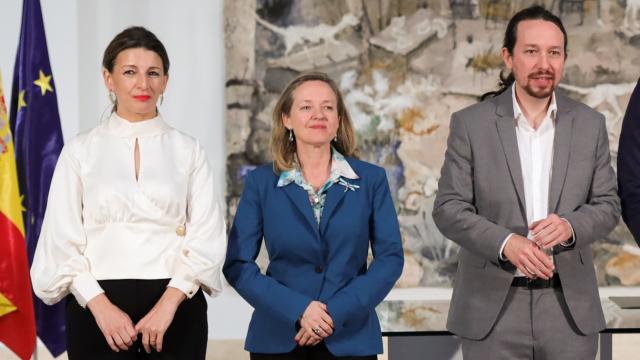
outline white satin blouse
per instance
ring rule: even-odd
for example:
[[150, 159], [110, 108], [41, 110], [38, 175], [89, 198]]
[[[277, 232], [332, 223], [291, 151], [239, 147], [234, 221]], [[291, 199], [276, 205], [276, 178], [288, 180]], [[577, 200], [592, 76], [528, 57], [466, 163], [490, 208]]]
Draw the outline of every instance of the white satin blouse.
[[[79, 135], [66, 144], [61, 153], [53, 176], [45, 215], [31, 270], [32, 283], [36, 295], [48, 304], [56, 303], [71, 292], [81, 306], [103, 291], [97, 280], [128, 279], [171, 279], [168, 285], [184, 292], [190, 298], [200, 288], [214, 296], [222, 290], [221, 271], [226, 251], [226, 231], [222, 210], [214, 194], [214, 180], [204, 150], [196, 140], [170, 127], [160, 117], [140, 122], [130, 122], [119, 117], [114, 112], [108, 120], [86, 133]], [[137, 138], [140, 156], [139, 175], [136, 181], [134, 153]]]

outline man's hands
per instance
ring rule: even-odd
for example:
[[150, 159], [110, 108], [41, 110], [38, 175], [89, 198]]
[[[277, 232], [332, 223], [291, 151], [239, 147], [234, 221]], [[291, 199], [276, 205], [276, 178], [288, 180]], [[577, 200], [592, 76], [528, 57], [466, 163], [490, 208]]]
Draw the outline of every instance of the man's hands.
[[553, 271], [554, 267], [548, 255], [542, 250], [532, 241], [520, 235], [514, 234], [508, 239], [503, 251], [504, 256], [527, 277], [533, 279], [537, 278], [548, 279], [553, 276]]
[[532, 279], [538, 278], [547, 279], [553, 276], [554, 266], [549, 256], [544, 251], [572, 239], [572, 234], [571, 227], [567, 221], [559, 217], [555, 214], [550, 214], [547, 218], [533, 222], [529, 228], [532, 235], [532, 241], [526, 238], [516, 234], [512, 235], [507, 242], [503, 250], [504, 256], [526, 276]]
[[308, 306], [300, 319], [301, 328], [294, 338], [299, 346], [316, 345], [324, 339], [332, 334], [334, 325], [333, 321], [328, 313], [326, 305], [318, 301], [312, 301]]
[[137, 338], [137, 332], [134, 328], [132, 321], [128, 315], [116, 306], [111, 303], [104, 293], [96, 296], [89, 301], [87, 305], [100, 329], [105, 337], [106, 341], [113, 351], [118, 352], [121, 350], [127, 350]]
[[532, 223], [529, 228], [533, 236], [533, 241], [540, 247], [544, 249], [550, 249], [556, 245], [569, 241], [572, 237], [572, 232], [571, 227], [567, 221], [559, 217], [555, 214], [550, 214], [544, 219]]

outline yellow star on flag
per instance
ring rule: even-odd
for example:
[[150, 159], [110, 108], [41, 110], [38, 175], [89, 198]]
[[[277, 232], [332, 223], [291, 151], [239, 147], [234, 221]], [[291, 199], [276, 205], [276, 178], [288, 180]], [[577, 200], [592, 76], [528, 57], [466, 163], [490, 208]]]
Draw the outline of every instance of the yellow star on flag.
[[20, 204], [21, 210], [22, 212], [26, 212], [27, 211], [25, 207], [24, 206], [24, 195], [20, 195]]
[[14, 304], [1, 293], [0, 294], [0, 316], [2, 316], [12, 312], [16, 310], [17, 308]]
[[41, 91], [41, 95], [44, 96], [47, 90], [52, 92], [53, 94], [53, 90], [50, 83], [52, 76], [50, 75], [45, 76], [44, 72], [41, 69], [39, 72], [39, 79], [34, 81], [34, 84], [40, 87]]
[[25, 90], [21, 90], [19, 93], [18, 104], [18, 110], [19, 112], [21, 108], [26, 107], [27, 107], [27, 104], [25, 100]]

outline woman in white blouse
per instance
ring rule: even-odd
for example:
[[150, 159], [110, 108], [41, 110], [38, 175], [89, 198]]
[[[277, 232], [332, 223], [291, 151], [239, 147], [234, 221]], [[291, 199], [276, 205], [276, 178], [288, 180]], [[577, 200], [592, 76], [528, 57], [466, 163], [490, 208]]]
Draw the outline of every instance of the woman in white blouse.
[[67, 297], [67, 343], [69, 359], [130, 359], [145, 353], [155, 359], [204, 359], [207, 339], [206, 303], [202, 290], [213, 296], [221, 291], [221, 269], [226, 249], [225, 222], [214, 195], [214, 180], [204, 150], [197, 141], [168, 126], [157, 111], [156, 103], [162, 96], [168, 80], [169, 61], [165, 48], [155, 35], [142, 27], [131, 27], [118, 34], [105, 49], [103, 61], [104, 81], [114, 106], [110, 118], [93, 129], [76, 137], [66, 144], [60, 155], [51, 184], [47, 209], [31, 271], [34, 292], [46, 303], [53, 304]]

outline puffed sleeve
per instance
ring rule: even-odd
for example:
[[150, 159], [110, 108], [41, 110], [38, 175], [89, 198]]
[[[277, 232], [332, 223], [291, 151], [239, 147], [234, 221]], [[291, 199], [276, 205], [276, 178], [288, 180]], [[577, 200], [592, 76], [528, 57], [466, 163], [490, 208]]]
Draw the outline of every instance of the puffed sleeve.
[[71, 292], [75, 297], [80, 305], [84, 307], [92, 298], [104, 292], [90, 271], [90, 265], [88, 259], [83, 255], [86, 244], [86, 238], [83, 225], [82, 212], [83, 205], [82, 194], [82, 181], [80, 175], [80, 162], [75, 155], [79, 140], [75, 139], [65, 146], [61, 152], [53, 175], [49, 192], [47, 207], [42, 226], [31, 269], [31, 277], [35, 294], [47, 304], [55, 304]]
[[210, 296], [217, 296], [222, 290], [222, 267], [224, 260], [227, 246], [226, 233], [226, 227], [221, 207], [214, 191], [214, 180], [212, 170], [207, 160], [204, 150], [200, 145], [196, 144], [192, 171], [189, 175], [186, 233], [183, 245], [177, 257], [173, 274], [168, 286], [179, 289], [191, 298], [201, 286]]

